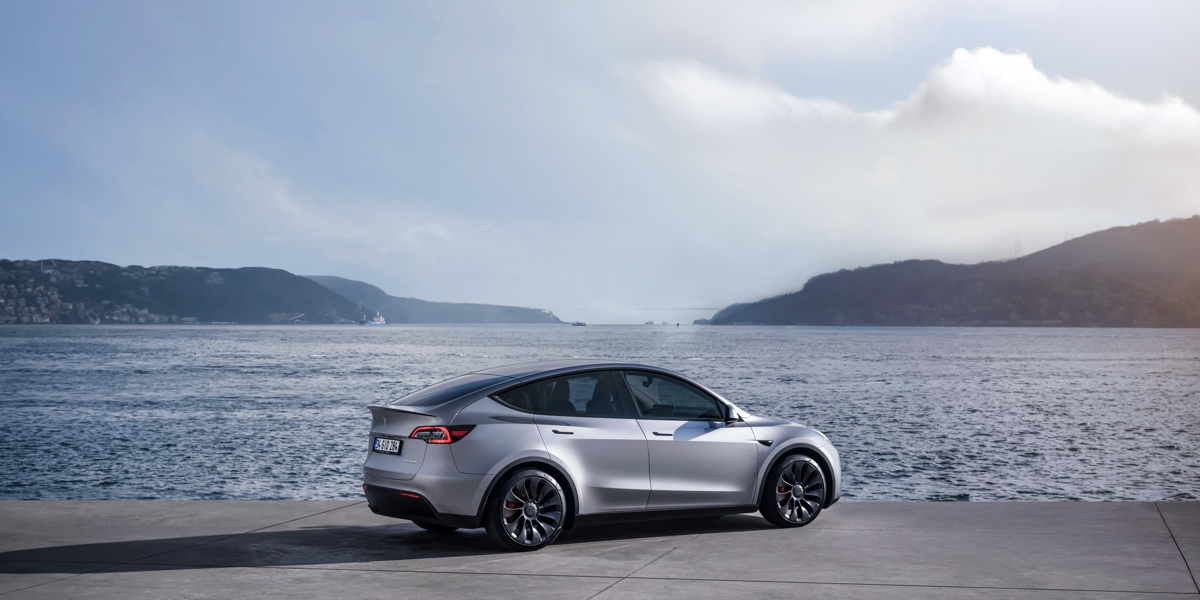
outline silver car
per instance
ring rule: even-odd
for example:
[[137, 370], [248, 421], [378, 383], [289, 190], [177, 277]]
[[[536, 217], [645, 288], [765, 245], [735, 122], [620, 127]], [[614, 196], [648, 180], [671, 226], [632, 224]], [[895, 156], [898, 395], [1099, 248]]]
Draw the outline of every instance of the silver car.
[[839, 453], [824, 435], [809, 427], [748, 414], [709, 389], [675, 372], [644, 365], [591, 360], [559, 360], [513, 365], [474, 372], [431, 386], [386, 405], [371, 406], [372, 424], [362, 486], [372, 512], [405, 519], [436, 533], [483, 526], [494, 541], [511, 550], [534, 550], [552, 543], [562, 531], [580, 525], [632, 520], [703, 516], [759, 511], [770, 522], [781, 527], [805, 526], [841, 496]]

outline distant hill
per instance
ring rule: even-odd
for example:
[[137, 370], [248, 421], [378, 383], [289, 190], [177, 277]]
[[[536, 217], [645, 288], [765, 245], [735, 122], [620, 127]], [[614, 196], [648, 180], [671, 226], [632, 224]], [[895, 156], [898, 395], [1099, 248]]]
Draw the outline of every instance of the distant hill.
[[264, 268], [219, 269], [175, 266], [126, 267], [92, 261], [40, 260], [0, 260], [0, 323], [155, 323], [210, 322], [261, 323], [295, 321], [317, 323], [329, 323], [356, 318], [358, 314], [356, 304], [316, 283], [283, 270]]
[[434, 302], [412, 298], [391, 296], [376, 286], [363, 282], [332, 276], [308, 276], [309, 279], [348, 299], [360, 304], [372, 315], [378, 310], [389, 323], [413, 323], [512, 324], [563, 323], [549, 311], [538, 309], [481, 304]]
[[1092, 233], [1016, 260], [968, 265], [948, 264], [932, 260], [913, 260], [816, 275], [799, 291], [751, 303], [732, 305], [718, 312], [709, 322], [716, 324], [898, 325], [1052, 325], [1075, 326], [1200, 327], [1200, 215], [1189, 218], [1149, 222]]

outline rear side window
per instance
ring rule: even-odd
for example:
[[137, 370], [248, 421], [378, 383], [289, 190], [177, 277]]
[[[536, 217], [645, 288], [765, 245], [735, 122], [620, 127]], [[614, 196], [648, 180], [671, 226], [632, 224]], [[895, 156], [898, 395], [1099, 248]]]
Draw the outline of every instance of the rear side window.
[[620, 398], [615, 379], [611, 373], [601, 371], [568, 375], [535, 382], [509, 390], [496, 396], [497, 400], [512, 408], [537, 414], [566, 416], [603, 417], [628, 417]]
[[633, 371], [621, 372], [632, 396], [640, 418], [682, 420], [716, 420], [723, 419], [723, 413], [716, 399], [692, 385], [676, 378], [656, 373]]
[[471, 374], [458, 377], [438, 383], [403, 397], [389, 404], [397, 406], [432, 406], [442, 404], [481, 390], [505, 379], [492, 375]]
[[526, 412], [535, 413], [542, 413], [542, 403], [538, 395], [537, 384], [535, 383], [521, 386], [494, 396], [495, 399], [512, 408]]

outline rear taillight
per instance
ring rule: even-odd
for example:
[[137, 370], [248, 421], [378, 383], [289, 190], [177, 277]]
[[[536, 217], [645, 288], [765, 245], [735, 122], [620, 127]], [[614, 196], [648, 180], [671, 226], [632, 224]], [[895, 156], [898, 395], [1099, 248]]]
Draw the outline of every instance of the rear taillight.
[[455, 442], [461, 439], [473, 430], [474, 425], [463, 425], [459, 426], [423, 426], [415, 428], [409, 437], [419, 439], [431, 444], [447, 444]]

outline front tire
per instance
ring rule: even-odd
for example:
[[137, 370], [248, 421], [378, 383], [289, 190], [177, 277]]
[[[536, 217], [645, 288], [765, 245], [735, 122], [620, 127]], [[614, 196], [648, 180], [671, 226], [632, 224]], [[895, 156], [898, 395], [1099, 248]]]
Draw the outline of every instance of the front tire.
[[525, 469], [506, 477], [490, 496], [485, 512], [484, 526], [490, 538], [505, 549], [517, 551], [530, 551], [539, 549], [552, 543], [561, 532], [567, 512], [566, 497], [559, 483], [549, 474], [537, 469]]
[[827, 490], [827, 479], [819, 464], [813, 459], [807, 456], [797, 454], [788, 456], [779, 461], [770, 471], [764, 483], [759, 507], [762, 515], [769, 522], [780, 527], [800, 527], [808, 524], [817, 518], [825, 501]]

